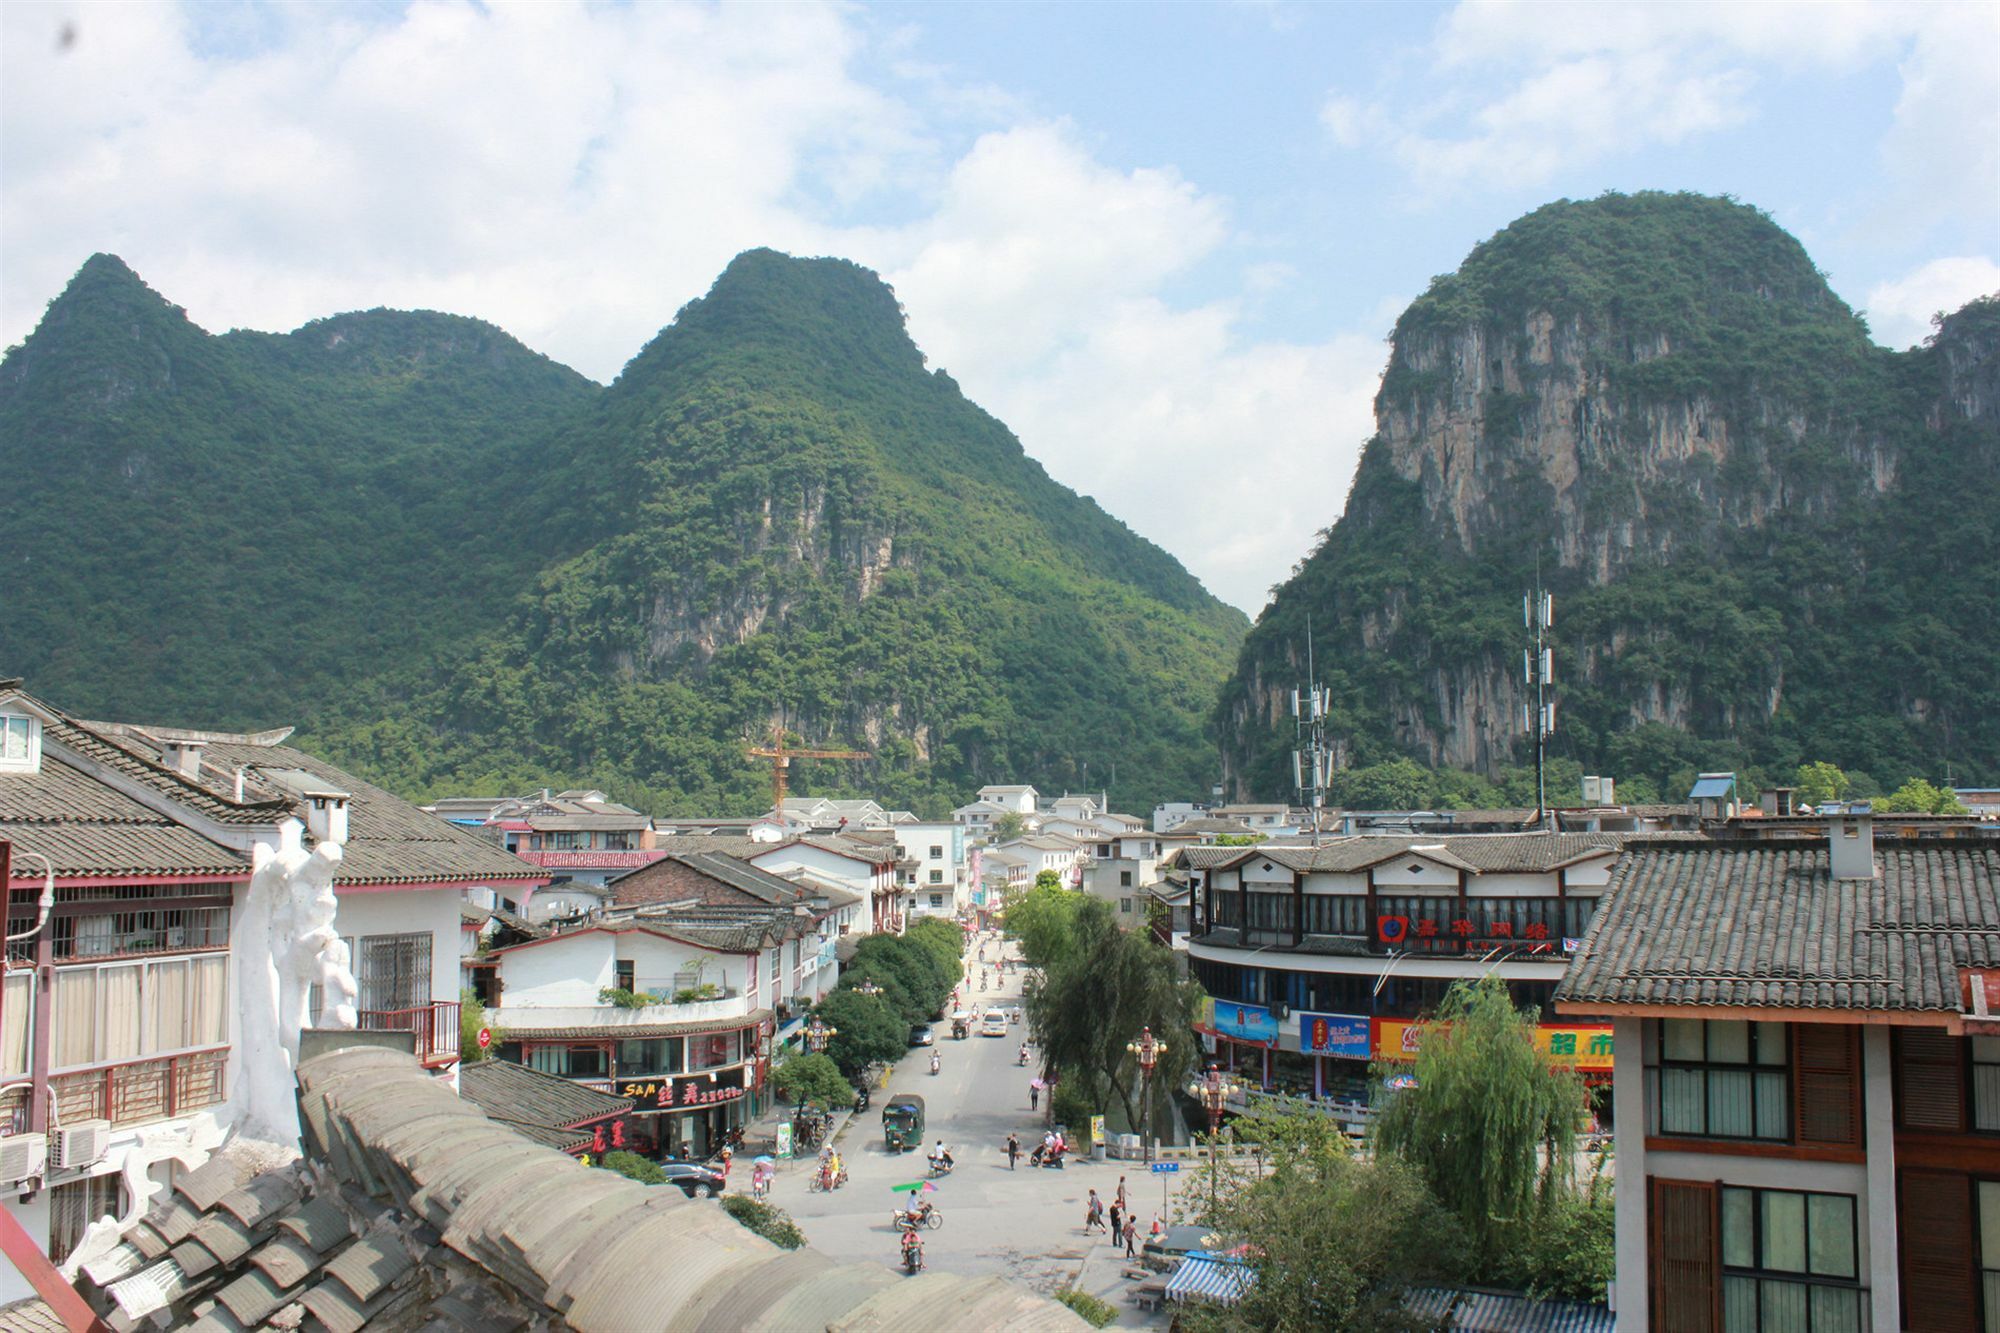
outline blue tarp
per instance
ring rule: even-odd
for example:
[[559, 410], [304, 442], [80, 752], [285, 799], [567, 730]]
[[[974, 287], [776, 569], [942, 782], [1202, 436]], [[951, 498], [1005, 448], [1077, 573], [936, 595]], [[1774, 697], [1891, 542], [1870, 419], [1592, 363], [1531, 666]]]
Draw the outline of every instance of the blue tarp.
[[1224, 1305], [1234, 1305], [1255, 1281], [1255, 1272], [1240, 1261], [1191, 1255], [1180, 1261], [1166, 1283], [1165, 1298], [1172, 1301], [1205, 1300]]

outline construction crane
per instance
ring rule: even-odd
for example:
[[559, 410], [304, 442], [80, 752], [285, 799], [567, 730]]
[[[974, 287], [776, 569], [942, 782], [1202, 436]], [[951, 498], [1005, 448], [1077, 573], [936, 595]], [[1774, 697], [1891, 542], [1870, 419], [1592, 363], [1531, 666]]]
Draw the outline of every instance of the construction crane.
[[789, 769], [793, 758], [836, 759], [872, 759], [872, 752], [815, 748], [797, 748], [788, 746], [782, 731], [774, 732], [773, 745], [747, 747], [746, 754], [754, 758], [769, 758], [772, 762], [774, 794], [774, 813], [780, 811], [787, 794]]

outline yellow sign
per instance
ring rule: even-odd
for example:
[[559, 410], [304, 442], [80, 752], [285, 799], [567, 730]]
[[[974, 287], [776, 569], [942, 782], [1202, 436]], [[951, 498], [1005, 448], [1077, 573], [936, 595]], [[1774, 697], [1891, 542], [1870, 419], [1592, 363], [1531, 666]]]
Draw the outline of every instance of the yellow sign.
[[1105, 1117], [1101, 1115], [1093, 1115], [1090, 1119], [1090, 1125], [1091, 1141], [1094, 1146], [1101, 1146], [1106, 1143], [1105, 1124]]
[[[1613, 1067], [1613, 1035], [1610, 1027], [1577, 1027], [1542, 1025], [1536, 1029], [1535, 1045], [1558, 1066], [1593, 1072], [1610, 1072]], [[1417, 1048], [1429, 1024], [1400, 1020], [1379, 1019], [1375, 1021], [1374, 1052], [1376, 1059], [1388, 1061], [1410, 1061], [1416, 1058]]]

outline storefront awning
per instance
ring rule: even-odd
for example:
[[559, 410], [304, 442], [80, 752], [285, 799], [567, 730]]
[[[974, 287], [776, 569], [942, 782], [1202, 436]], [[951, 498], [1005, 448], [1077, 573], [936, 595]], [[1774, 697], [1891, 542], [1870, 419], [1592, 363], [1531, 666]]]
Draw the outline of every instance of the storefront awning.
[[1165, 1298], [1173, 1301], [1204, 1300], [1227, 1306], [1236, 1304], [1255, 1281], [1255, 1272], [1242, 1262], [1194, 1256], [1183, 1258], [1168, 1280], [1165, 1289]]

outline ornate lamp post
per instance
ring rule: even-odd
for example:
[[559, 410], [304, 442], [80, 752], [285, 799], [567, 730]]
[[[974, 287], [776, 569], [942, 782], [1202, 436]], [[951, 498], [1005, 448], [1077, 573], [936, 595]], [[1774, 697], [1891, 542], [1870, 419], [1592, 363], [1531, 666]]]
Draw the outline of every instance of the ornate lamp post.
[[872, 983], [872, 976], [864, 976], [864, 982], [854, 988], [857, 993], [876, 997], [882, 993], [882, 988]]
[[1211, 1064], [1197, 1088], [1198, 1097], [1208, 1115], [1211, 1138], [1219, 1133], [1222, 1116], [1229, 1096], [1238, 1088], [1235, 1082], [1216, 1065]]
[[1127, 1049], [1136, 1057], [1141, 1074], [1142, 1110], [1142, 1124], [1140, 1128], [1144, 1160], [1151, 1161], [1150, 1080], [1159, 1058], [1167, 1049], [1166, 1044], [1159, 1041], [1150, 1033], [1150, 1025], [1143, 1027], [1139, 1040], [1128, 1044]]
[[838, 1034], [838, 1029], [826, 1024], [821, 1016], [815, 1015], [806, 1029], [804, 1035], [805, 1043], [809, 1051], [816, 1054], [824, 1052], [830, 1039]]

